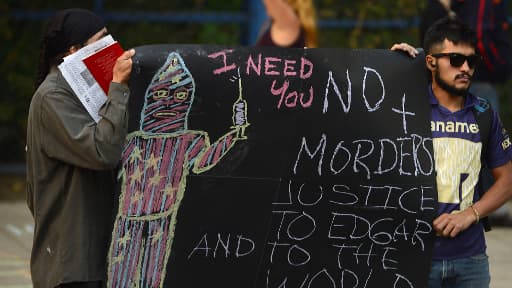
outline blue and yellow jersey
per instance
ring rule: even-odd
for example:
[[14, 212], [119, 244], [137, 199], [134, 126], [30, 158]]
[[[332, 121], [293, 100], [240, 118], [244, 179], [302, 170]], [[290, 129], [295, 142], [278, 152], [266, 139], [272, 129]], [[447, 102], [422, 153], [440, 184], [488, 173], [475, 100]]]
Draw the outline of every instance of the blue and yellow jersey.
[[[445, 213], [456, 213], [465, 209], [470, 206], [479, 199], [479, 175], [481, 167], [482, 140], [480, 136], [480, 130], [473, 111], [474, 107], [480, 101], [473, 95], [468, 93], [463, 110], [452, 112], [440, 105], [429, 87], [431, 109], [431, 127], [434, 149], [436, 177], [439, 204], [438, 215]], [[448, 238], [436, 237], [433, 253], [433, 260], [445, 260], [466, 257], [485, 252], [486, 247], [483, 226], [479, 223], [470, 227], [455, 238]], [[510, 160], [510, 141], [496, 112], [492, 112], [493, 116], [491, 128], [488, 141], [486, 154], [483, 158], [491, 169], [503, 165]]]

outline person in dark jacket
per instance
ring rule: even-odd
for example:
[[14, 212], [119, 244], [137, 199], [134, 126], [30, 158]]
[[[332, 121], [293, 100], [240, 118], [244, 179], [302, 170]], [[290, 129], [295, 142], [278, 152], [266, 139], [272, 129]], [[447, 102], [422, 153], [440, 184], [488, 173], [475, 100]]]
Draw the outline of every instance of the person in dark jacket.
[[26, 155], [27, 165], [27, 202], [35, 223], [30, 267], [33, 287], [103, 287], [106, 274], [106, 259], [111, 228], [115, 179], [114, 169], [118, 164], [127, 130], [127, 105], [130, 90], [127, 85], [131, 73], [133, 49], [125, 52], [116, 60], [113, 71], [113, 80], [109, 87], [108, 98], [98, 113], [102, 119], [96, 123], [64, 78], [57, 66], [63, 58], [98, 40], [108, 33], [101, 18], [89, 11], [81, 9], [60, 10], [49, 20], [40, 55], [40, 64], [36, 90], [31, 101], [28, 118]]
[[469, 26], [476, 32], [477, 40], [477, 52], [483, 57], [483, 61], [479, 68], [475, 73], [471, 89], [476, 94], [480, 95], [490, 101], [492, 106], [495, 110], [499, 111], [499, 99], [494, 85], [498, 83], [503, 83], [507, 81], [512, 73], [512, 51], [511, 44], [508, 33], [509, 26], [507, 13], [508, 9], [506, 1], [500, 0], [429, 0], [426, 7], [421, 16], [420, 27], [420, 41], [422, 42], [426, 31], [432, 23], [439, 19], [449, 15], [458, 18]]

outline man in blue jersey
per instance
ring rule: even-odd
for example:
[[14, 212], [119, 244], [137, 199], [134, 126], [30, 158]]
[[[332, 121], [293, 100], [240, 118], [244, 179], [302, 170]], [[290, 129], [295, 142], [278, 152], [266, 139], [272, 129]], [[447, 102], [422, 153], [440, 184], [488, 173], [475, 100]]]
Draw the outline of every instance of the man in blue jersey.
[[[475, 53], [476, 37], [474, 32], [459, 20], [447, 17], [434, 23], [425, 34], [424, 45], [426, 66], [431, 77], [428, 93], [431, 107], [431, 126], [435, 158], [436, 178], [438, 193], [438, 217], [432, 222], [436, 235], [433, 250], [432, 263], [427, 287], [489, 287], [490, 277], [483, 226], [480, 220], [495, 210], [512, 197], [512, 172], [510, 140], [500, 121], [497, 113], [490, 110], [489, 127], [479, 127], [476, 110], [482, 111], [489, 108], [484, 106], [479, 98], [468, 92], [473, 75], [481, 57]], [[479, 176], [482, 165], [487, 165], [491, 170], [496, 182], [480, 197]], [[415, 48], [405, 43], [393, 45], [391, 49], [404, 51], [414, 57], [419, 53]]]

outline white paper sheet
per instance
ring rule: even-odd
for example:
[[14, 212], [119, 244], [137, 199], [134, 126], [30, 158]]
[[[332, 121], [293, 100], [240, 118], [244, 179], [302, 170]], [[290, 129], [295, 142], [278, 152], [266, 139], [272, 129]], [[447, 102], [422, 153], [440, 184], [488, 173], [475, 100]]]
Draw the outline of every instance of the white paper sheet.
[[99, 40], [80, 49], [76, 52], [64, 58], [64, 62], [58, 66], [64, 77], [89, 113], [96, 122], [100, 122], [101, 118], [98, 114], [99, 110], [108, 98], [95, 80], [83, 62], [82, 59], [90, 55], [115, 42], [111, 35], [107, 35]]

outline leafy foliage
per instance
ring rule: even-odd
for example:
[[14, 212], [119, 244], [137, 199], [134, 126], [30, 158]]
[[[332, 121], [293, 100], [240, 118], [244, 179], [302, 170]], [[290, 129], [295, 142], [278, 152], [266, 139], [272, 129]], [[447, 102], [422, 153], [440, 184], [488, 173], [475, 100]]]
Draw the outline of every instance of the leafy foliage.
[[[30, 100], [34, 90], [33, 83], [35, 78], [41, 37], [45, 21], [38, 18], [21, 20], [13, 18], [14, 11], [46, 12], [69, 7], [69, 1], [57, 0], [8, 0], [0, 2], [0, 43], [0, 85], [3, 89], [0, 101], [0, 145], [3, 150], [0, 156], [0, 162], [22, 162], [24, 157], [26, 122]], [[407, 42], [415, 45], [419, 44], [417, 24], [419, 14], [426, 1], [402, 0], [363, 0], [357, 1], [315, 0], [320, 21], [338, 20], [348, 20], [356, 25], [345, 28], [321, 28], [319, 32], [320, 47], [367, 48], [388, 49], [394, 42]], [[112, 20], [107, 23], [109, 30], [125, 48], [149, 44], [164, 43], [173, 43], [239, 45], [246, 29], [238, 23], [182, 23], [150, 22], [117, 22]], [[75, 0], [72, 6], [96, 10], [100, 13], [178, 13], [187, 12], [222, 13], [237, 13], [247, 8], [247, 0], [182, 0], [166, 1], [162, 0], [150, 1], [138, 0], [112, 1], [97, 1]], [[512, 128], [512, 82], [499, 88], [502, 94], [502, 119], [506, 127]], [[366, 27], [365, 23], [382, 20], [403, 23], [395, 28]], [[99, 2], [103, 2], [103, 7], [94, 7]], [[509, 11], [512, 11], [512, 1], [509, 1]]]

